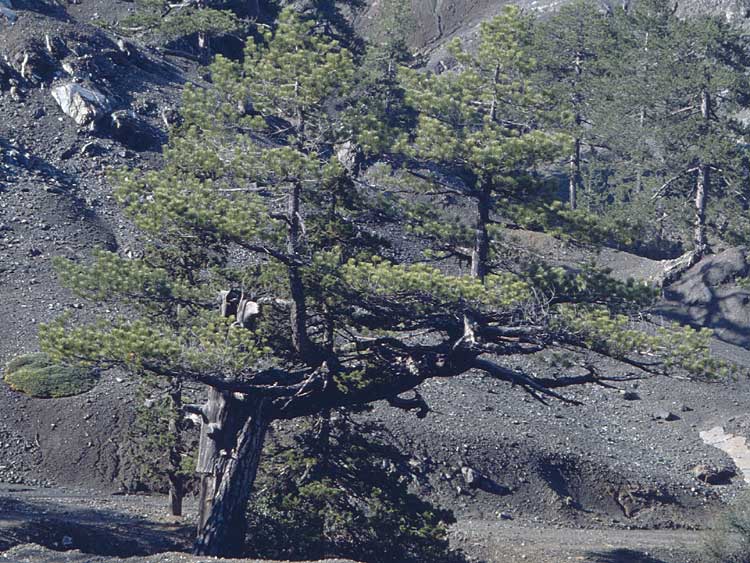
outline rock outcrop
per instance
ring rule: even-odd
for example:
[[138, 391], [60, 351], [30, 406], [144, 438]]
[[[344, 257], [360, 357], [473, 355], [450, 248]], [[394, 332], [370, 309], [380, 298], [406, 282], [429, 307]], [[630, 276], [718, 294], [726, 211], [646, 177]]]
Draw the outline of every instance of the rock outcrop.
[[94, 128], [96, 123], [110, 111], [111, 105], [107, 97], [93, 87], [85, 87], [76, 83], [65, 83], [53, 88], [51, 94], [64, 113], [80, 125]]
[[744, 282], [750, 275], [750, 251], [745, 247], [734, 247], [716, 255], [707, 257], [686, 271], [678, 281], [665, 288], [664, 294], [667, 301], [660, 308], [660, 312], [671, 318], [680, 322], [714, 329], [718, 337], [728, 342], [746, 347], [750, 346], [750, 287]]
[[0, 0], [0, 17], [4, 18], [11, 23], [15, 22], [17, 18], [17, 14], [14, 10], [10, 0]]

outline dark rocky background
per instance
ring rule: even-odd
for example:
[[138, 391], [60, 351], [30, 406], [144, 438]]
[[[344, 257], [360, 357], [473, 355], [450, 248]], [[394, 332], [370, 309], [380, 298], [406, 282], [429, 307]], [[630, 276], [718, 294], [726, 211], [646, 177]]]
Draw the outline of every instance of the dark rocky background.
[[[606, 375], [630, 375], [633, 379], [614, 388], [591, 386], [569, 392], [585, 406], [536, 403], [520, 390], [477, 376], [425, 384], [423, 393], [434, 411], [424, 420], [379, 405], [372, 414], [411, 455], [416, 486], [433, 499], [455, 510], [459, 520], [452, 534], [456, 545], [472, 556], [490, 561], [550, 561], [581, 556], [584, 561], [700, 561], [698, 531], [745, 487], [743, 475], [726, 453], [704, 443], [698, 433], [717, 426], [750, 438], [750, 382], [735, 379], [708, 382], [647, 378], [613, 363], [599, 366]], [[16, 15], [15, 24], [0, 10], [0, 366], [16, 355], [37, 349], [37, 326], [66, 311], [80, 313], [80, 302], [57, 285], [50, 264], [51, 256], [84, 256], [96, 246], [129, 251], [131, 232], [113, 202], [105, 175], [109, 167], [156, 165], [185, 82], [202, 82], [196, 64], [183, 58], [168, 57], [135, 42], [119, 42], [92, 22], [113, 21], [134, 8], [132, 3], [119, 0], [81, 0], [75, 3], [32, 0], [0, 0], [0, 6]], [[55, 549], [76, 548], [89, 553], [141, 556], [149, 552], [185, 548], [186, 528], [163, 519], [162, 499], [111, 495], [131, 488], [134, 474], [125, 437], [135, 404], [135, 383], [112, 372], [94, 390], [77, 397], [51, 400], [29, 399], [0, 384], [0, 551], [30, 541]], [[750, 257], [744, 249], [734, 249], [699, 264], [670, 289], [651, 322], [668, 318], [717, 328], [717, 354], [750, 367], [750, 293], [734, 285], [734, 279], [750, 274]], [[441, 44], [454, 35], [470, 37], [480, 20], [496, 13], [504, 2], [485, 0], [415, 0], [415, 45], [439, 60]], [[612, 268], [617, 276], [653, 279], [662, 273], [666, 264], [608, 249], [597, 255], [537, 233], [517, 233], [519, 243], [557, 263], [572, 265], [591, 259]], [[95, 132], [66, 115], [51, 94], [56, 87], [74, 84], [97, 91], [108, 100]], [[8, 561], [101, 561], [89, 555], [59, 554], [28, 546], [0, 553]], [[698, 0], [681, 4], [681, 10], [711, 9], [743, 18], [744, 10], [738, 1], [704, 2]], [[550, 358], [517, 358], [518, 366], [541, 374], [555, 371]], [[376, 1], [355, 19], [364, 31], [379, 17]], [[540, 12], [554, 8], [555, 2], [523, 2]], [[138, 561], [193, 561], [177, 554]], [[703, 469], [722, 478], [697, 478]]]

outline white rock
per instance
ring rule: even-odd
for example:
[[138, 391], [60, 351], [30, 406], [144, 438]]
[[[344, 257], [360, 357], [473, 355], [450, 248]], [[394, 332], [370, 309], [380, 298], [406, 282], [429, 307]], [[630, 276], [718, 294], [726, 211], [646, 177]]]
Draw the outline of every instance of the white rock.
[[70, 117], [79, 125], [92, 125], [111, 110], [110, 101], [100, 92], [93, 88], [74, 83], [66, 83], [53, 88], [51, 94], [64, 113]]

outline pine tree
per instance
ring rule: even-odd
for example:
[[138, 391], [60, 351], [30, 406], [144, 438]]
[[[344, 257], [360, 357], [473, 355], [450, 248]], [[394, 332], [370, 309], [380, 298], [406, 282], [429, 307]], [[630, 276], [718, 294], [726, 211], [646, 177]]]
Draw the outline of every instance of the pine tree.
[[553, 124], [571, 136], [572, 150], [569, 159], [568, 184], [568, 201], [571, 209], [577, 209], [579, 196], [584, 182], [584, 154], [607, 149], [607, 141], [597, 126], [600, 117], [602, 90], [607, 83], [613, 59], [616, 55], [616, 41], [610, 18], [601, 10], [601, 6], [588, 0], [578, 0], [563, 6], [550, 17], [537, 25], [534, 38], [533, 51], [539, 63], [540, 71], [539, 81], [550, 89]]
[[[475, 55], [464, 49], [458, 40], [452, 42], [449, 48], [459, 64], [459, 69], [439, 74], [428, 74], [403, 69], [403, 77], [407, 99], [419, 113], [417, 126], [410, 138], [401, 142], [405, 151], [424, 170], [415, 174], [427, 181], [433, 192], [448, 193], [475, 206], [472, 242], [468, 233], [440, 232], [433, 233], [442, 243], [441, 250], [468, 258], [460, 246], [463, 241], [473, 245], [470, 255], [472, 275], [482, 281], [490, 269], [491, 240], [489, 231], [499, 198], [519, 201], [534, 182], [534, 172], [538, 166], [551, 163], [566, 151], [568, 135], [544, 131], [538, 126], [546, 94], [535, 88], [530, 79], [537, 64], [530, 54], [532, 20], [522, 15], [517, 7], [507, 7], [502, 15], [481, 24], [479, 45]], [[440, 185], [446, 173], [459, 179], [453, 186]], [[438, 175], [426, 171], [426, 163], [438, 166]], [[432, 221], [432, 226], [438, 226], [439, 221]]]
[[[129, 257], [99, 250], [89, 264], [61, 260], [56, 263], [63, 283], [94, 303], [111, 303], [111, 313], [91, 325], [64, 318], [41, 329], [44, 350], [55, 359], [65, 358], [206, 387], [207, 402], [182, 407], [202, 419], [197, 468], [201, 485], [196, 552], [213, 556], [242, 552], [248, 499], [256, 476], [268, 426], [273, 420], [292, 419], [381, 400], [424, 417], [430, 410], [416, 388], [430, 377], [457, 377], [474, 369], [517, 385], [540, 399], [567, 400], [558, 390], [566, 386], [608, 380], [590, 369], [546, 380], [503, 366], [502, 356], [534, 353], [563, 344], [567, 350], [591, 350], [655, 373], [679, 367], [698, 374], [716, 372], [720, 366], [708, 354], [709, 332], [662, 329], [650, 335], [629, 324], [629, 315], [638, 314], [654, 295], [639, 285], [618, 283], [597, 272], [571, 274], [559, 269], [534, 268], [522, 274], [490, 270], [484, 260], [487, 204], [500, 188], [511, 193], [520, 186], [510, 173], [558, 150], [555, 137], [514, 125], [523, 114], [500, 113], [502, 99], [529, 100], [537, 95], [525, 84], [505, 77], [525, 61], [518, 48], [505, 48], [523, 30], [514, 11], [487, 25], [484, 32], [491, 39], [479, 53], [495, 63], [492, 67], [459, 52], [469, 68], [459, 81], [441, 77], [412, 77], [420, 101], [444, 108], [451, 124], [425, 114], [415, 139], [420, 152], [482, 179], [475, 197], [482, 198], [475, 277], [456, 275], [426, 264], [386, 259], [388, 241], [378, 235], [381, 194], [353, 181], [352, 172], [337, 160], [337, 146], [360, 135], [348, 109], [358, 70], [350, 53], [333, 40], [313, 32], [315, 24], [284, 10], [275, 31], [248, 42], [244, 62], [218, 58], [211, 68], [212, 88], [186, 90], [183, 111], [185, 122], [169, 142], [163, 170], [126, 170], [117, 175], [116, 197], [142, 235], [143, 256]], [[451, 102], [450, 91], [463, 96]]]
[[708, 251], [707, 228], [707, 203], [735, 194], [746, 197], [747, 193], [742, 184], [742, 175], [746, 173], [745, 129], [735, 115], [745, 105], [750, 89], [745, 73], [750, 59], [748, 47], [738, 30], [719, 18], [701, 17], [687, 20], [675, 20], [672, 31], [674, 48], [667, 69], [671, 78], [665, 98], [665, 114], [660, 122], [663, 133], [661, 145], [670, 176], [657, 190], [655, 195], [660, 196], [666, 193], [677, 194], [682, 198], [693, 196], [693, 251], [696, 261]]
[[[667, 197], [685, 202], [692, 200], [692, 250], [683, 265], [689, 265], [700, 259], [707, 250], [707, 203], [731, 203], [724, 197], [732, 192], [744, 199], [746, 188], [742, 179], [745, 169], [744, 128], [735, 117], [747, 98], [748, 85], [745, 75], [748, 59], [747, 45], [735, 27], [720, 19], [703, 15], [685, 19], [677, 16], [675, 4], [666, 0], [647, 0], [626, 11], [617, 10], [614, 25], [618, 31], [623, 51], [619, 67], [615, 69], [616, 84], [611, 85], [608, 108], [611, 116], [610, 144], [617, 155], [620, 182], [633, 186], [629, 199], [641, 198], [652, 216], [657, 212], [655, 201]], [[679, 215], [681, 205], [676, 205], [672, 212]], [[681, 219], [672, 217], [673, 224], [679, 224]]]
[[136, 12], [118, 23], [117, 30], [128, 35], [138, 35], [146, 38], [152, 43], [164, 45], [182, 38], [193, 37], [200, 52], [205, 52], [208, 48], [210, 40], [217, 36], [242, 33], [245, 27], [241, 20], [242, 17], [258, 15], [257, 0], [249, 11], [236, 9], [235, 2], [224, 0], [186, 0], [176, 3], [165, 0], [135, 0]]

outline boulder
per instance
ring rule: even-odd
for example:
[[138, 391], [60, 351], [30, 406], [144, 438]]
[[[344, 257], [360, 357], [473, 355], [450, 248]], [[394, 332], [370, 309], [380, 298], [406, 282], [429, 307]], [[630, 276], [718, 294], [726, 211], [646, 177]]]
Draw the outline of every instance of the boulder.
[[76, 83], [66, 83], [53, 88], [51, 94], [64, 113], [70, 117], [79, 125], [88, 126], [93, 129], [98, 121], [110, 111], [111, 105], [107, 97], [93, 87], [85, 87]]
[[511, 490], [507, 487], [498, 483], [492, 479], [482, 474], [478, 471], [468, 466], [463, 466], [461, 469], [461, 474], [466, 485], [473, 489], [479, 489], [489, 493], [500, 495], [506, 495], [511, 493]]
[[656, 309], [661, 313], [676, 322], [712, 328], [722, 340], [741, 346], [750, 346], [750, 287], [736, 282], [750, 275], [750, 250], [745, 247], [733, 247], [719, 254], [706, 257], [684, 273], [681, 278], [664, 289], [665, 302]]
[[672, 413], [664, 409], [655, 409], [652, 413], [652, 417], [654, 420], [671, 421], [679, 420], [679, 417]]

